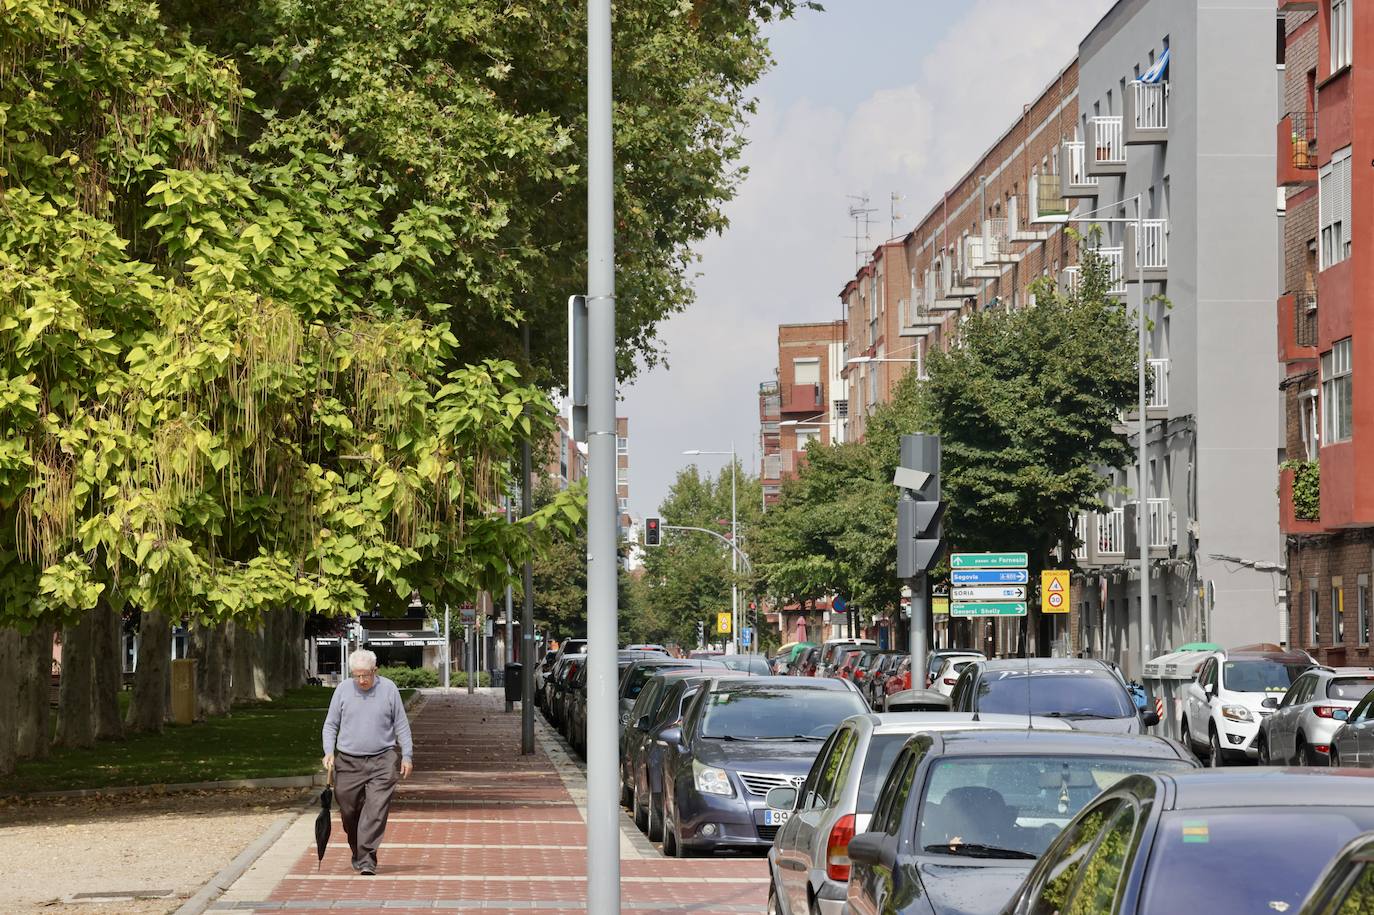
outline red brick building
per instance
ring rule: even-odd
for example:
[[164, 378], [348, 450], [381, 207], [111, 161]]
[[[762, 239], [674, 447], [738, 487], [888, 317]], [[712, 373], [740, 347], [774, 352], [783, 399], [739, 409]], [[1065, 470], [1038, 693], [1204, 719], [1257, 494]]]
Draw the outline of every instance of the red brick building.
[[805, 456], [806, 444], [813, 440], [825, 444], [844, 440], [844, 422], [848, 412], [848, 404], [838, 382], [845, 341], [844, 321], [779, 325], [776, 380], [762, 383], [759, 392], [762, 465], [761, 476], [766, 505], [777, 500], [782, 481], [794, 477]]
[[1374, 7], [1349, 0], [1279, 1], [1284, 115], [1277, 126], [1278, 185], [1285, 190], [1283, 295], [1278, 300], [1279, 357], [1286, 371], [1282, 386], [1286, 411], [1286, 462], [1280, 474], [1281, 528], [1286, 536], [1289, 644], [1306, 649], [1328, 664], [1370, 664], [1370, 578], [1374, 571], [1374, 399], [1362, 384], [1374, 375], [1374, 234], [1355, 231], [1371, 213], [1371, 174], [1357, 164], [1374, 158], [1374, 105], [1358, 103], [1357, 76], [1362, 63], [1374, 60]]

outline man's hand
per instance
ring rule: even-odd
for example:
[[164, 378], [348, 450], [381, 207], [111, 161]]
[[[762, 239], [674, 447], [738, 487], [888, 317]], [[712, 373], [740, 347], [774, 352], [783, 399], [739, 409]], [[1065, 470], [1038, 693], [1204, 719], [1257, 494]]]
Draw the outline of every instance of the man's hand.
[[326, 770], [332, 770], [334, 766], [334, 754], [327, 754], [322, 758], [323, 765]]
[[413, 763], [409, 760], [402, 760], [400, 767], [400, 778], [404, 780], [409, 777], [413, 770]]

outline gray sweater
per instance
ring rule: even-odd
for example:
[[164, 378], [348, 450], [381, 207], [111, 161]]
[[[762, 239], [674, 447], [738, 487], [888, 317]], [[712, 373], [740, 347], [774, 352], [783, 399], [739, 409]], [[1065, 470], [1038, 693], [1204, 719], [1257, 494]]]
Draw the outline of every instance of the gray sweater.
[[387, 751], [399, 743], [404, 761], [412, 760], [412, 741], [410, 727], [398, 689], [392, 680], [377, 676], [370, 690], [361, 690], [353, 679], [346, 679], [336, 687], [322, 730], [323, 746], [325, 755], [339, 752], [352, 756], [371, 756]]

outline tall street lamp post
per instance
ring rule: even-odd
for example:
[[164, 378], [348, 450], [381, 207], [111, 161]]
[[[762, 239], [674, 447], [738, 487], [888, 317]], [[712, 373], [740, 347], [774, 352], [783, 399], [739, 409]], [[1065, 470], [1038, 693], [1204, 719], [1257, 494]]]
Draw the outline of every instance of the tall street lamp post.
[[[683, 454], [688, 456], [711, 455], [728, 455], [731, 459], [731, 542], [737, 548], [731, 551], [732, 571], [737, 579], [738, 568], [737, 503], [737, 457], [733, 440], [729, 451], [716, 451], [696, 449], [684, 451]], [[732, 581], [732, 627], [731, 640], [735, 653], [739, 653], [739, 634], [740, 620], [738, 586], [737, 580]]]

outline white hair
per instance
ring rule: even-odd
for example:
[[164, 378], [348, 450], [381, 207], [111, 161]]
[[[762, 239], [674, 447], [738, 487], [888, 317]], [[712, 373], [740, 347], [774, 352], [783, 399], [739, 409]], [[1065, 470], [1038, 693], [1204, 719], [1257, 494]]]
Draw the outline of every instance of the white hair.
[[363, 649], [357, 649], [350, 654], [348, 658], [349, 671], [358, 670], [377, 670], [377, 659], [375, 653], [369, 650]]

